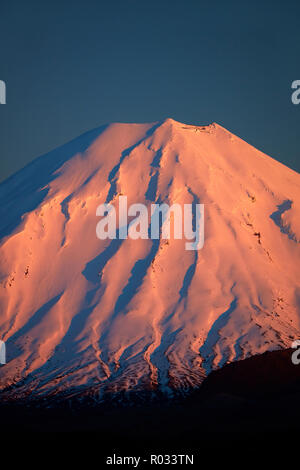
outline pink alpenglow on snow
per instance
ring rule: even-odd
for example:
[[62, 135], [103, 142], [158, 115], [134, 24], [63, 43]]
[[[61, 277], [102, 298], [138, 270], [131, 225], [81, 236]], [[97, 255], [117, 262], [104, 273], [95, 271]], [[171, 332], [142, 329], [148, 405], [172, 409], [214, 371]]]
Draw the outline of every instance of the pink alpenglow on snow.
[[[218, 125], [200, 126], [186, 125], [167, 118], [164, 122], [148, 124], [112, 124], [92, 131], [36, 160], [0, 185], [1, 276], [0, 291], [0, 336], [6, 344], [6, 364], [0, 368], [0, 387], [3, 399], [60, 395], [89, 394], [98, 399], [109, 393], [125, 390], [186, 390], [199, 385], [210, 371], [231, 362], [268, 351], [290, 347], [293, 341], [300, 338], [300, 282], [299, 278], [300, 202], [300, 175], [269, 157]], [[102, 203], [117, 207], [119, 198], [125, 195], [129, 205], [141, 203], [151, 212], [152, 204], [205, 204], [205, 242], [201, 250], [187, 250], [185, 237], [134, 238], [118, 236], [101, 240], [96, 235], [97, 209]], [[128, 228], [130, 217], [124, 223], [117, 217], [116, 235]]]

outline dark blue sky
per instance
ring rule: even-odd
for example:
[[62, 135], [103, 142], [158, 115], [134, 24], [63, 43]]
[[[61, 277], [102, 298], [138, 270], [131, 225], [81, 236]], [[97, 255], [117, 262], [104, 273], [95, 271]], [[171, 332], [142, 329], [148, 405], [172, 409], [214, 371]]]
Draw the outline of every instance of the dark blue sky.
[[300, 172], [300, 148], [299, 143], [300, 105], [296, 106], [291, 103], [291, 82], [300, 78], [300, 1], [214, 1], [174, 0], [146, 1], [142, 0], [102, 1], [15, 1], [11, 0], [0, 4], [0, 35], [1, 47], [0, 78], [7, 84], [7, 105], [0, 105], [0, 130], [1, 181], [36, 157], [58, 146], [88, 130], [112, 121], [131, 122], [150, 122], [170, 117], [183, 122], [194, 124], [217, 122], [260, 149]]

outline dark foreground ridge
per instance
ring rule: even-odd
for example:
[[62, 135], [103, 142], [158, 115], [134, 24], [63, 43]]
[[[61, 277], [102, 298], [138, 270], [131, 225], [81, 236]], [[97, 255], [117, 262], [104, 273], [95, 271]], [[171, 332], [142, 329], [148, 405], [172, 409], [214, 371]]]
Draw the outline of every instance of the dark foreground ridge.
[[210, 434], [227, 435], [235, 435], [238, 439], [245, 433], [252, 433], [289, 432], [297, 432], [300, 415], [300, 366], [294, 365], [291, 360], [293, 349], [270, 352], [228, 365], [217, 371], [211, 373], [200, 388], [187, 397], [173, 400], [158, 400], [150, 402], [129, 400], [120, 404], [113, 402], [92, 406], [91, 402], [84, 400], [71, 409], [69, 402], [55, 406], [52, 402], [50, 409], [45, 402], [33, 405], [26, 403], [0, 405], [1, 424], [6, 431], [15, 433], [27, 431], [34, 432], [97, 432], [109, 444], [134, 442], [137, 446], [146, 440], [148, 444], [159, 441], [163, 444], [196, 445], [202, 437]]

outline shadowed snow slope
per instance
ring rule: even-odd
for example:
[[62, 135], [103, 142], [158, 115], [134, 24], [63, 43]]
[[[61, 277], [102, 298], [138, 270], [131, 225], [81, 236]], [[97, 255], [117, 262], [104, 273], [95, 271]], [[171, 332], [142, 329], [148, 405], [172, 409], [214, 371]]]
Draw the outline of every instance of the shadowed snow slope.
[[[1, 235], [0, 284], [0, 339], [6, 342], [7, 364], [0, 367], [0, 386], [3, 398], [60, 394], [87, 393], [98, 399], [109, 393], [130, 390], [184, 391], [200, 384], [209, 372], [228, 363], [270, 350], [290, 347], [292, 340], [300, 338], [299, 242], [300, 238], [300, 175], [252, 147], [217, 124], [201, 127], [190, 126], [168, 119], [163, 122], [148, 124], [114, 124], [97, 129], [36, 160], [0, 185], [0, 231]], [[119, 194], [128, 196], [128, 204], [161, 202], [182, 204], [196, 201], [205, 204], [205, 244], [198, 252], [185, 250], [185, 240], [100, 240], [96, 238], [96, 207], [103, 202], [117, 203]]]

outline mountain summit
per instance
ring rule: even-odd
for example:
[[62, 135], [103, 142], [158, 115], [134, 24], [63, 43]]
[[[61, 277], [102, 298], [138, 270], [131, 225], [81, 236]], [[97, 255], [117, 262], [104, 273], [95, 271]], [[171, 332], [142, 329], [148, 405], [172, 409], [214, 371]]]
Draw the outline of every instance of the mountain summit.
[[[293, 340], [300, 337], [299, 243], [300, 239], [300, 175], [264, 154], [218, 125], [191, 126], [168, 119], [162, 122], [147, 124], [113, 124], [96, 129], [37, 159], [0, 185], [0, 231], [1, 237], [0, 282], [0, 339], [6, 342], [7, 364], [0, 367], [0, 386], [3, 398], [88, 394], [97, 399], [115, 392], [126, 391], [160, 390], [167, 393], [186, 390], [199, 385], [210, 371], [226, 364], [268, 351], [290, 347]], [[141, 203], [149, 207], [154, 203], [182, 204], [194, 202], [205, 204], [205, 239], [203, 249], [196, 251], [185, 251], [185, 240], [120, 239], [100, 240], [96, 237], [96, 208], [103, 203], [116, 204], [120, 195], [126, 195], [129, 204]]]

